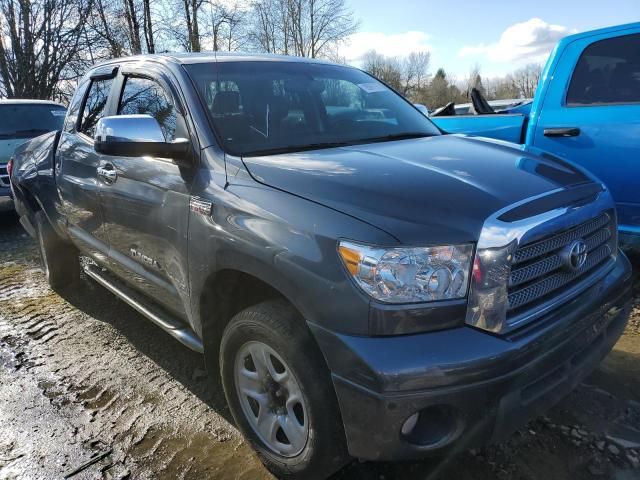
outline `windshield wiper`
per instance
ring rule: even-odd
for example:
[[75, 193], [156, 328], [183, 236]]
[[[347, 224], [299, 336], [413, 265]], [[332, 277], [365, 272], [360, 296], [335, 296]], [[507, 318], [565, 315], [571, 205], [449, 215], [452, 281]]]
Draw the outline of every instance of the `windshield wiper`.
[[359, 140], [358, 139], [358, 143], [381, 142], [398, 140], [420, 138], [430, 137], [434, 134], [423, 132], [404, 132], [400, 133], [386, 135], [377, 137], [372, 137]]
[[313, 150], [342, 147], [353, 145], [353, 142], [323, 142], [321, 143], [314, 143], [298, 145], [291, 145], [280, 147], [271, 148], [271, 149], [256, 150], [245, 153], [241, 155], [247, 157], [254, 156], [271, 155], [285, 153], [292, 153]]

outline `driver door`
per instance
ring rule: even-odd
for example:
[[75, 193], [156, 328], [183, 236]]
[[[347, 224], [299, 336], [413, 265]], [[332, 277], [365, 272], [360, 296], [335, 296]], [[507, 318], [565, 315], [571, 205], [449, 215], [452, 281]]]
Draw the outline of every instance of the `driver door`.
[[[110, 156], [103, 159], [100, 167], [110, 172], [111, 180], [103, 187], [103, 197], [105, 225], [110, 241], [111, 270], [133, 287], [154, 299], [182, 318], [186, 318], [186, 307], [188, 300], [187, 239], [189, 212], [189, 200], [191, 167], [178, 164], [170, 159], [153, 157], [128, 157]], [[144, 72], [130, 71], [119, 78], [117, 114], [149, 114], [157, 120], [168, 142], [178, 138], [189, 138], [184, 119], [176, 105], [175, 97], [166, 79], [161, 76], [150, 76], [146, 68]]]

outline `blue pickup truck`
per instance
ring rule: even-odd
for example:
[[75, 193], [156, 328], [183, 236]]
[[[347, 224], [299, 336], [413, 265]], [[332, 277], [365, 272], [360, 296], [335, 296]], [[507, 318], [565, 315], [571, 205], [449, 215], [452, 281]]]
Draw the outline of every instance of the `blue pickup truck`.
[[[621, 240], [640, 245], [640, 22], [571, 35], [561, 40], [550, 55], [545, 67], [533, 101], [508, 114], [494, 113], [481, 96], [472, 95], [475, 114], [465, 115], [432, 116], [432, 120], [442, 129], [450, 133], [463, 133], [523, 144], [527, 147], [542, 150], [569, 160], [593, 172], [609, 187], [616, 202]], [[454, 113], [452, 106], [440, 113]]]

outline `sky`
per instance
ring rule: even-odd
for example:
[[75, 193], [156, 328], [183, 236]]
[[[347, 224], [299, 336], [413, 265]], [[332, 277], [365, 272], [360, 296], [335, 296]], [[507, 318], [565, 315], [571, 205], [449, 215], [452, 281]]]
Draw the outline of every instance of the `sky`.
[[441, 1], [425, 0], [346, 0], [360, 22], [360, 29], [339, 52], [350, 63], [358, 65], [358, 60], [366, 50], [372, 49], [389, 56], [402, 56], [412, 51], [431, 51], [431, 72], [442, 66], [449, 75], [464, 78], [477, 63], [484, 77], [501, 76], [528, 63], [544, 63], [550, 51], [560, 38], [572, 33], [608, 26], [640, 21], [640, 0], [537, 0], [519, 1], [493, 0]]

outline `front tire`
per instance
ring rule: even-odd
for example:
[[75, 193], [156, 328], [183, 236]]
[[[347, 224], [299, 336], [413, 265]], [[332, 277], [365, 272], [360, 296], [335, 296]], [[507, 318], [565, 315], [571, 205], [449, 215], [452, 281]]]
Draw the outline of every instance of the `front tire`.
[[37, 211], [35, 215], [36, 236], [41, 258], [41, 264], [47, 281], [52, 289], [57, 290], [73, 284], [79, 280], [80, 276], [80, 267], [77, 249], [71, 244], [62, 239], [55, 231], [42, 211]]
[[270, 301], [249, 308], [237, 314], [228, 325], [223, 335], [220, 352], [220, 367], [226, 398], [237, 425], [256, 451], [267, 468], [279, 478], [296, 479], [325, 479], [349, 461], [341, 417], [329, 372], [315, 342], [303, 321], [292, 307], [281, 301]]

